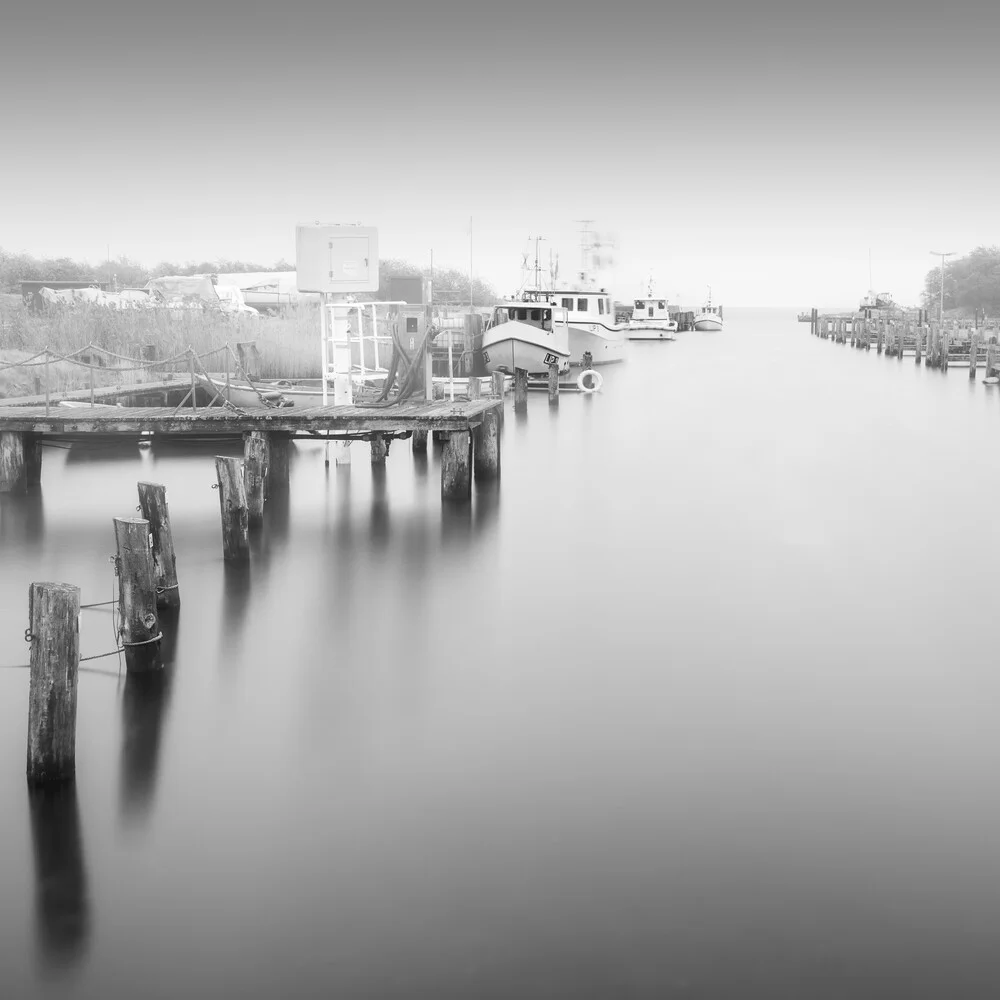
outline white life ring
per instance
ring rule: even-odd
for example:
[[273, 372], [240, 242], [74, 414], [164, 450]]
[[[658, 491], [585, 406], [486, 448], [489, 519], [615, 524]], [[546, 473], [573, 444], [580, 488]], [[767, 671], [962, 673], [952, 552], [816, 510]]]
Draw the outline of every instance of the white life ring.
[[[603, 385], [603, 377], [600, 372], [593, 369], [587, 369], [580, 374], [577, 380], [578, 389], [582, 392], [587, 393], [593, 393], [601, 390]], [[586, 381], [588, 377], [592, 380], [592, 384], [588, 386]]]

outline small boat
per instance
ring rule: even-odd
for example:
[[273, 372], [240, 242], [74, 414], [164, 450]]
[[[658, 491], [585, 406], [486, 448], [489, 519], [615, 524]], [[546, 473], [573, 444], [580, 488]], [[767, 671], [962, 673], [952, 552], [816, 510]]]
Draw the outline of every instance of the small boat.
[[537, 375], [546, 374], [550, 364], [556, 363], [560, 371], [569, 371], [569, 331], [565, 311], [544, 302], [511, 301], [496, 305], [486, 323], [482, 341], [482, 357], [488, 372], [499, 371], [511, 376], [518, 369]]
[[667, 300], [654, 298], [652, 288], [652, 278], [650, 278], [647, 290], [647, 298], [635, 300], [632, 316], [628, 323], [627, 330], [628, 339], [634, 341], [659, 340], [673, 340], [678, 327], [678, 322], [670, 317]]
[[708, 299], [701, 312], [695, 315], [693, 322], [694, 329], [700, 331], [721, 331], [723, 327], [723, 310], [721, 306], [713, 306], [711, 299], [711, 287], [709, 286]]

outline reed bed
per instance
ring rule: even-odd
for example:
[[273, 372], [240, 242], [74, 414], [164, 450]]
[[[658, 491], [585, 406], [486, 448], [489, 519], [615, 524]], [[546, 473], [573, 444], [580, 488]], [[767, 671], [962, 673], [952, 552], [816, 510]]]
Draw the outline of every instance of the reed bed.
[[[98, 306], [57, 307], [40, 312], [31, 311], [16, 296], [0, 297], [0, 363], [20, 362], [45, 349], [56, 355], [70, 355], [92, 345], [126, 359], [142, 360], [145, 348], [155, 347], [157, 359], [170, 358], [192, 350], [201, 356], [229, 345], [235, 352], [237, 343], [254, 342], [259, 352], [259, 377], [307, 378], [320, 376], [320, 319], [318, 306], [307, 303], [279, 315], [233, 318], [216, 312], [166, 309], [117, 311]], [[75, 389], [89, 384], [91, 370], [62, 361], [48, 364], [51, 391]], [[0, 370], [0, 395], [13, 396], [34, 393], [34, 380], [43, 370], [37, 367]], [[106, 370], [95, 373], [95, 385], [107, 385], [123, 379], [127, 361], [118, 361]], [[220, 370], [224, 364], [222, 353], [205, 362], [211, 370]], [[187, 361], [164, 367], [186, 370]]]

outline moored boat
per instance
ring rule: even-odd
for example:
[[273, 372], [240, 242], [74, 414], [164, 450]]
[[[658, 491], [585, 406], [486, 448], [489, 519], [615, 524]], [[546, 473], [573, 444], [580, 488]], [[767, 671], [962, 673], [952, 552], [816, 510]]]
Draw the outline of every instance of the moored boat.
[[499, 371], [512, 375], [519, 368], [533, 375], [547, 373], [549, 365], [555, 363], [561, 372], [569, 369], [569, 332], [565, 311], [544, 302], [513, 301], [496, 305], [487, 321], [482, 340], [482, 357], [488, 371]]
[[634, 300], [634, 308], [627, 327], [628, 340], [640, 341], [649, 340], [673, 340], [678, 327], [678, 322], [670, 317], [667, 299], [653, 297], [652, 282], [650, 277], [646, 298]]
[[722, 306], [713, 306], [711, 298], [711, 287], [709, 286], [707, 302], [701, 311], [694, 317], [693, 324], [696, 331], [721, 331], [723, 327], [723, 311]]

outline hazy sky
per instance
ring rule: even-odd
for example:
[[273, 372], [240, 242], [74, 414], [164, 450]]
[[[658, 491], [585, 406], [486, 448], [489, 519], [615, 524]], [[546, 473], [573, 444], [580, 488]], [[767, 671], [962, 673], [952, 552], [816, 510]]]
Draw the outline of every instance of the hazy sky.
[[545, 236], [540, 253], [559, 252], [564, 276], [575, 268], [577, 219], [589, 219], [617, 245], [609, 287], [622, 300], [638, 295], [651, 271], [661, 294], [693, 304], [711, 284], [714, 299], [735, 305], [851, 305], [869, 288], [869, 248], [875, 285], [905, 302], [915, 302], [935, 250], [965, 251], [998, 242], [997, 182], [1000, 120], [995, 62], [1000, 3], [915, 0], [700, 0], [678, 4], [617, 0], [603, 4], [527, 0], [334, 3], [176, 2], [154, 6], [105, 0], [19, 3], [0, 28], [0, 86], [6, 112], [0, 163], [0, 248], [97, 260], [123, 254], [145, 263], [224, 257], [268, 262], [293, 257], [296, 222], [357, 222], [378, 227], [381, 255], [468, 269], [470, 216], [474, 271], [506, 292], [516, 289], [529, 237]]

